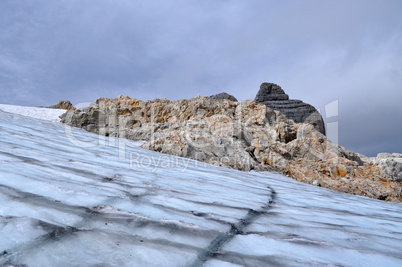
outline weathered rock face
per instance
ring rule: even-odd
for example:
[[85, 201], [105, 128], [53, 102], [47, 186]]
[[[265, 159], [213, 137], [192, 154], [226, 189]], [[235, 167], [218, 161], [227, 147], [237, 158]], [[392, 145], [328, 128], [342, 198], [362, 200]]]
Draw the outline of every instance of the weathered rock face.
[[76, 109], [72, 104], [70, 101], [66, 100], [60, 100], [56, 105], [52, 105], [47, 108], [61, 109], [70, 110], [74, 110]]
[[289, 97], [283, 90], [280, 86], [273, 83], [261, 83], [260, 89], [255, 98], [255, 101], [265, 104], [268, 107], [274, 110], [277, 110], [284, 114], [286, 118], [290, 119], [297, 123], [308, 123], [313, 125], [316, 130], [325, 135], [325, 129], [324, 122], [321, 115], [319, 113], [314, 107], [299, 100], [290, 100]]
[[237, 102], [239, 101], [232, 95], [225, 93], [227, 92], [223, 92], [218, 94], [212, 95], [210, 97], [211, 99], [216, 100], [221, 100], [225, 99]]
[[[272, 170], [279, 171], [297, 180], [344, 192], [386, 200], [402, 201], [402, 186], [401, 181], [402, 157], [398, 155], [380, 157], [372, 159], [350, 151], [338, 145], [333, 144], [311, 124], [294, 122], [281, 113], [253, 100], [248, 100], [239, 103], [227, 99], [215, 100], [208, 97], [197, 96], [189, 100], [170, 101], [166, 99], [156, 99], [152, 101], [142, 101], [124, 96], [120, 96], [114, 99], [101, 98], [84, 110], [72, 110], [62, 115], [62, 122], [107, 136], [112, 136], [145, 141], [143, 148], [193, 159], [204, 162], [245, 171], [253, 170]], [[283, 95], [278, 88], [273, 88], [274, 95]]]
[[62, 122], [107, 136], [121, 137], [136, 140], [143, 140], [147, 141], [142, 147], [164, 153], [190, 158], [217, 165], [248, 171], [252, 169], [262, 170], [267, 168], [258, 163], [250, 152], [253, 136], [249, 131], [258, 125], [264, 126], [267, 108], [263, 105], [259, 105], [254, 101], [247, 101], [240, 103], [224, 99], [217, 101], [207, 97], [197, 96], [189, 100], [170, 101], [166, 99], [157, 99], [153, 101], [142, 101], [123, 96], [113, 99], [101, 98], [82, 111], [68, 111], [62, 118]]
[[402, 154], [396, 153], [381, 153], [377, 155], [377, 157], [372, 161], [377, 164], [378, 164], [381, 170], [390, 180], [394, 180], [402, 182]]

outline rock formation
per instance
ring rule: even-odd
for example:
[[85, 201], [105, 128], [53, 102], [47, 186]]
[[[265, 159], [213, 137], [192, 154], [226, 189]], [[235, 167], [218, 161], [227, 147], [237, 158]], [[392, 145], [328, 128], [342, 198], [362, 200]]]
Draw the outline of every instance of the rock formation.
[[[385, 200], [402, 201], [402, 154], [382, 155], [376, 158], [369, 158], [332, 143], [310, 123], [297, 123], [287, 118], [285, 114], [252, 100], [237, 102], [226, 99], [215, 100], [210, 97], [197, 96], [191, 99], [172, 101], [165, 99], [156, 99], [152, 101], [143, 101], [125, 96], [120, 96], [114, 99], [100, 98], [84, 110], [70, 110], [62, 116], [62, 122], [72, 126], [79, 127], [105, 136], [126, 138], [134, 140], [145, 140], [143, 148], [244, 171], [255, 170], [272, 170], [281, 172], [297, 180], [340, 191]], [[263, 102], [286, 97], [279, 87], [271, 86], [270, 94], [262, 94]]]
[[225, 93], [227, 92], [223, 92], [218, 94], [212, 95], [210, 97], [211, 99], [216, 100], [221, 100], [225, 99], [237, 102], [239, 101], [232, 95]]
[[56, 105], [52, 105], [47, 108], [51, 108], [56, 109], [75, 110], [76, 109], [72, 104], [70, 101], [66, 100], [60, 100]]
[[325, 129], [324, 122], [321, 115], [314, 107], [299, 100], [290, 100], [288, 95], [285, 93], [281, 87], [273, 83], [261, 83], [260, 89], [255, 98], [255, 101], [265, 104], [268, 107], [274, 110], [277, 110], [284, 114], [286, 118], [290, 119], [297, 123], [309, 123], [313, 125], [316, 130], [325, 135]]

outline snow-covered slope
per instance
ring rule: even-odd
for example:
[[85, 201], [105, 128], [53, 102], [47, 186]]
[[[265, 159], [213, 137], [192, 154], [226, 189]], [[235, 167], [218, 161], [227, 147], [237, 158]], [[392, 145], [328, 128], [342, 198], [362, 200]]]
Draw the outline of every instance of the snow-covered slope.
[[56, 122], [59, 122], [60, 120], [59, 116], [66, 112], [66, 110], [58, 109], [41, 108], [35, 107], [20, 106], [0, 104], [0, 111], [2, 111], [17, 114], [34, 118]]
[[[187, 159], [164, 155], [139, 148], [137, 143], [125, 140], [103, 139], [96, 135], [77, 129], [66, 134], [64, 125], [8, 113], [0, 112], [0, 252], [0, 265], [35, 266], [263, 266], [319, 266], [323, 265], [364, 266], [402, 266], [402, 205], [344, 194], [300, 183], [278, 174], [271, 173], [241, 172], [209, 165]], [[73, 145], [72, 139], [88, 143], [87, 147]]]

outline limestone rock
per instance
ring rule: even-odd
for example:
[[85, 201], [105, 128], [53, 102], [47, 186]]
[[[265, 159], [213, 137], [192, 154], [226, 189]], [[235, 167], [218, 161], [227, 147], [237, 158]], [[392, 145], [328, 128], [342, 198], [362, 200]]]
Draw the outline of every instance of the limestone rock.
[[396, 153], [391, 154], [389, 153], [381, 153], [377, 155], [377, 157], [373, 159], [373, 163], [378, 165], [382, 172], [386, 174], [386, 176], [387, 180], [396, 181], [402, 181], [402, 154]]
[[229, 94], [225, 92], [223, 92], [218, 94], [212, 95], [211, 94], [210, 99], [217, 100], [221, 100], [225, 99], [233, 101], [238, 102], [238, 101], [234, 96]]
[[70, 101], [66, 100], [60, 100], [56, 105], [52, 105], [47, 108], [61, 109], [70, 110], [74, 110], [76, 109], [72, 104]]
[[257, 103], [257, 102], [251, 100], [247, 100], [238, 104], [236, 108], [235, 113], [235, 118], [241, 122], [247, 125], [265, 125], [267, 122], [266, 118], [267, 108], [263, 105]]
[[290, 100], [289, 97], [279, 85], [272, 83], [261, 83], [260, 89], [255, 98], [255, 101], [265, 104], [268, 107], [274, 110], [278, 110], [279, 111], [286, 116], [287, 119], [290, 119], [297, 123], [307, 123], [311, 124], [321, 133], [325, 135], [325, 129], [324, 122], [322, 117], [316, 109], [312, 106], [299, 100]]

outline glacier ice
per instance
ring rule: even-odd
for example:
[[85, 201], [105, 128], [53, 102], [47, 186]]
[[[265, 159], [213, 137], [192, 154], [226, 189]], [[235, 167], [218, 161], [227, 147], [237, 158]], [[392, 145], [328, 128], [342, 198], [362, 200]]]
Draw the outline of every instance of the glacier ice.
[[363, 266], [402, 266], [402, 205], [337, 192], [300, 183], [277, 173], [241, 172], [141, 149], [138, 143], [125, 140], [124, 158], [119, 157], [119, 140], [100, 140], [97, 135], [77, 129], [72, 131], [77, 139], [100, 144], [99, 146], [79, 147], [72, 144], [66, 135], [64, 125], [0, 111], [0, 255], [1, 266], [176, 266], [315, 266], [320, 265]]

